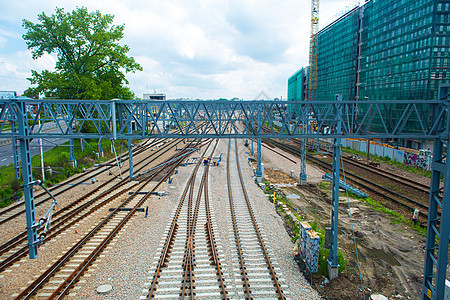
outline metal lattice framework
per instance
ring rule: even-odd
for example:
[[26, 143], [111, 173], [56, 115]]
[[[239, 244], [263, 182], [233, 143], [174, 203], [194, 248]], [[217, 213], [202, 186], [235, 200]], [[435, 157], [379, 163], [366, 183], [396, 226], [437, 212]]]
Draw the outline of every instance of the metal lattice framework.
[[[260, 139], [265, 138], [334, 138], [333, 181], [339, 180], [339, 147], [341, 138], [362, 138], [366, 139], [383, 138], [406, 138], [434, 140], [434, 160], [430, 196], [429, 215], [423, 289], [423, 298], [441, 299], [444, 292], [450, 224], [450, 186], [447, 179], [442, 189], [440, 185], [440, 177], [447, 178], [450, 171], [445, 148], [449, 139], [450, 117], [448, 110], [450, 103], [449, 95], [450, 84], [440, 86], [439, 100], [391, 101], [339, 101], [342, 96], [337, 96], [335, 101], [303, 101], [295, 102], [273, 101], [167, 101], [119, 100], [104, 101], [84, 100], [37, 100], [26, 98], [0, 99], [0, 138], [12, 138], [14, 149], [18, 140], [21, 156], [30, 258], [38, 258], [38, 246], [43, 240], [37, 237], [37, 225], [34, 208], [33, 181], [31, 169], [30, 142], [32, 138], [55, 138], [134, 139], [157, 138], [258, 138], [258, 160], [260, 164]], [[339, 188], [333, 188], [332, 231], [332, 246], [328, 261], [329, 267], [336, 268], [338, 204]], [[43, 132], [45, 123], [55, 124], [56, 132]], [[301, 113], [291, 120], [289, 113], [293, 109]], [[402, 110], [401, 115], [390, 113], [394, 110]], [[90, 128], [89, 134], [84, 132], [86, 127]], [[130, 165], [132, 158], [130, 150]]]
[[[314, 101], [285, 102], [281, 101], [163, 101], [121, 100], [102, 101], [88, 100], [35, 100], [26, 98], [0, 99], [0, 138], [105, 138], [120, 139], [161, 138], [348, 138], [407, 138], [424, 139], [447, 138], [449, 134], [447, 123], [447, 100], [381, 101]], [[3, 130], [12, 125], [20, 127], [21, 124], [14, 125], [19, 117], [23, 117], [26, 122], [26, 132]], [[57, 132], [47, 133], [43, 132], [43, 125], [49, 122], [55, 123]], [[289, 119], [288, 106], [295, 107], [302, 114], [294, 119]], [[390, 112], [394, 109], [404, 111], [400, 117], [394, 119]], [[303, 122], [314, 123], [317, 131], [311, 126], [304, 126], [305, 130], [299, 130]], [[431, 118], [432, 110], [439, 110], [437, 117]], [[90, 134], [82, 131], [86, 126], [91, 128]], [[342, 125], [340, 132], [335, 127], [339, 121]], [[442, 130], [438, 130], [440, 122], [446, 123]], [[269, 129], [264, 129], [256, 124], [264, 124]], [[242, 121], [244, 125], [242, 130], [237, 127]], [[338, 115], [335, 111], [343, 111]]]

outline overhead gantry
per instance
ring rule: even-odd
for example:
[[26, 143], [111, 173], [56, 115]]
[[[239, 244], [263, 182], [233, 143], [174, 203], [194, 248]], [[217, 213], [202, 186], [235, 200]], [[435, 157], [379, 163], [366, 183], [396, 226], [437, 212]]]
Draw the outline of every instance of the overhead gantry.
[[[405, 138], [434, 140], [434, 144], [427, 238], [424, 273], [423, 298], [442, 299], [444, 293], [450, 225], [450, 183], [446, 179], [450, 171], [447, 155], [450, 119], [448, 111], [450, 103], [449, 94], [450, 84], [441, 85], [437, 100], [422, 100], [342, 101], [339, 95], [332, 101], [209, 101], [87, 100], [38, 100], [26, 98], [0, 99], [0, 138], [12, 138], [14, 149], [20, 148], [20, 155], [26, 212], [29, 254], [30, 258], [38, 258], [38, 246], [42, 240], [36, 235], [39, 224], [36, 220], [34, 202], [33, 187], [37, 182], [33, 180], [30, 152], [30, 141], [35, 138], [128, 139], [130, 147], [130, 166], [132, 162], [131, 139], [162, 138], [254, 138], [258, 140], [258, 166], [256, 174], [261, 179], [261, 138], [306, 138], [310, 139], [334, 138], [331, 228], [331, 248], [328, 262], [330, 274], [337, 273], [337, 251], [340, 138], [386, 139], [400, 139]], [[44, 132], [43, 128], [49, 122], [55, 126], [54, 132]], [[294, 109], [300, 114], [291, 119], [289, 112]], [[444, 188], [440, 187], [440, 177], [444, 177]], [[15, 167], [19, 170], [18, 156]], [[90, 132], [83, 132], [88, 125]], [[130, 177], [134, 176], [130, 167]]]

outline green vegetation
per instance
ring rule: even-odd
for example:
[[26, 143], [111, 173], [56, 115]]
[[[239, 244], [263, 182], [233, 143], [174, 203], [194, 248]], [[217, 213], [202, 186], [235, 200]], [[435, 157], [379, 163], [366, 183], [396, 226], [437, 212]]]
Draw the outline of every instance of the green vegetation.
[[107, 100], [115, 98], [126, 99], [134, 99], [134, 94], [128, 87], [124, 72], [134, 72], [143, 68], [132, 58], [126, 55], [130, 49], [127, 45], [120, 46], [119, 42], [124, 36], [124, 25], [112, 25], [114, 16], [107, 14], [103, 15], [98, 11], [89, 13], [86, 8], [80, 7], [68, 14], [61, 8], [57, 8], [55, 14], [48, 16], [44, 13], [38, 15], [38, 23], [34, 23], [28, 20], [23, 20], [23, 26], [27, 32], [22, 35], [32, 53], [33, 59], [37, 59], [46, 53], [56, 53], [58, 59], [54, 71], [45, 70], [40, 73], [32, 69], [32, 77], [27, 79], [35, 86], [28, 89], [24, 95], [37, 98], [41, 96], [63, 99], [76, 99]]
[[[44, 184], [49, 187], [67, 179], [70, 176], [82, 172], [83, 167], [87, 168], [96, 163], [108, 160], [114, 157], [114, 153], [111, 153], [111, 142], [108, 140], [102, 140], [105, 158], [101, 159], [96, 159], [95, 154], [98, 150], [97, 146], [98, 140], [89, 140], [84, 146], [83, 152], [78, 139], [74, 141], [74, 152], [78, 167], [73, 169], [69, 163], [70, 155], [68, 143], [63, 144], [66, 146], [58, 146], [44, 153], [44, 166], [50, 166], [54, 172], [51, 177], [47, 171]], [[22, 197], [22, 179], [19, 180], [15, 179], [14, 164], [9, 165], [0, 169], [0, 208], [5, 207]], [[42, 179], [40, 155], [32, 157], [33, 175], [33, 179]], [[127, 150], [127, 141], [117, 140], [115, 146], [117, 155], [120, 155], [120, 149]]]
[[321, 183], [320, 181], [319, 188], [322, 189], [328, 190], [331, 189], [332, 183], [328, 181], [322, 181]]
[[[320, 275], [328, 276], [327, 261], [329, 254], [330, 250], [324, 248], [325, 235], [324, 228], [319, 228], [316, 220], [311, 224], [311, 228], [318, 233], [319, 237], [319, 266], [318, 270], [317, 275], [322, 276]], [[339, 272], [343, 272], [348, 264], [348, 260], [346, 260], [342, 251], [338, 249], [337, 251], [337, 255], [339, 267]]]
[[[421, 227], [419, 223], [415, 223], [406, 219], [398, 213], [387, 208], [377, 201], [369, 197], [366, 198], [360, 197], [350, 192], [349, 191], [348, 196], [350, 197], [364, 202], [370, 206], [375, 210], [385, 213], [391, 216], [393, 224], [401, 223], [409, 225], [412, 229], [418, 232], [424, 236], [426, 236], [426, 228]], [[331, 188], [331, 182], [323, 182], [319, 183], [319, 188], [323, 190], [329, 191]], [[346, 192], [341, 192], [339, 196], [347, 196]]]
[[365, 202], [373, 208], [374, 210], [382, 212], [387, 214], [391, 216], [392, 218], [391, 220], [392, 224], [397, 224], [401, 223], [409, 225], [412, 229], [418, 232], [424, 236], [426, 236], [426, 228], [421, 227], [419, 223], [415, 223], [406, 219], [398, 213], [390, 210], [385, 207], [377, 201], [369, 197], [367, 198], [363, 198], [353, 197], [357, 199]]

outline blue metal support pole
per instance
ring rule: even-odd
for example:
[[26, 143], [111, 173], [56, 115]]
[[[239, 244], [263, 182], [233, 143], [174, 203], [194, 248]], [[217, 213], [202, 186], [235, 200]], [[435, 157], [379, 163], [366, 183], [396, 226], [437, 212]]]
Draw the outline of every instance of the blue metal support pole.
[[[261, 138], [258, 138], [257, 141], [257, 161], [256, 178], [258, 183], [261, 183], [262, 181], [263, 174], [262, 173], [262, 168], [261, 163], [262, 165], [261, 150]], [[261, 122], [262, 118], [261, 113], [262, 113], [261, 109], [258, 109], [258, 119], [257, 130], [258, 134], [260, 134], [262, 130], [262, 126]]]
[[259, 137], [257, 140], [257, 165], [256, 174], [257, 182], [262, 182], [262, 178], [263, 176], [262, 172], [261, 151], [261, 140]]
[[76, 161], [74, 153], [74, 139], [70, 138], [72, 139], [69, 139], [70, 149], [70, 162], [71, 162], [73, 167], [76, 167]]
[[129, 176], [131, 180], [133, 176], [133, 157], [132, 144], [132, 140], [130, 139], [128, 139], [129, 162]]
[[162, 116], [163, 120], [162, 119], [163, 124], [163, 128], [165, 131], [166, 125], [165, 121], [166, 122], [165, 108], [164, 109], [162, 112]]
[[112, 136], [114, 140], [117, 139], [117, 126], [116, 109], [116, 102], [115, 100], [111, 100], [111, 114], [112, 132]]
[[102, 157], [104, 156], [104, 152], [102, 143], [103, 141], [102, 137], [100, 137], [99, 140], [98, 144], [99, 156]]
[[[71, 138], [69, 140], [69, 148], [70, 156], [69, 160], [72, 165], [73, 168], [77, 167], [76, 166], [76, 160], [74, 152], [74, 140], [75, 139]], [[71, 124], [69, 128], [70, 134], [73, 134], [73, 128], [74, 124]]]
[[[330, 238], [331, 242], [330, 251], [328, 259], [328, 274], [330, 281], [338, 276], [338, 268], [339, 266], [337, 258], [337, 248], [338, 226], [339, 191], [340, 184], [339, 179], [340, 170], [341, 148], [341, 138], [334, 138], [333, 148], [332, 175], [332, 194], [331, 217], [331, 236]], [[342, 113], [341, 109], [340, 104], [336, 104], [335, 108], [336, 112], [335, 117], [336, 127], [335, 129], [337, 133], [341, 133], [341, 127], [340, 114]], [[336, 95], [335, 100], [338, 101], [342, 101], [342, 95]]]
[[32, 173], [32, 169], [30, 147], [29, 128], [26, 116], [26, 104], [20, 101], [16, 107], [17, 109], [15, 112], [17, 119], [19, 133], [20, 149], [22, 165], [24, 199], [25, 202], [26, 217], [29, 255], [30, 259], [38, 258], [38, 245], [37, 230], [35, 212], [35, 208], [33, 187], [34, 183]]
[[[19, 152], [19, 148], [18, 141], [16, 137], [13, 137], [12, 140], [13, 155], [14, 161], [15, 177], [16, 179], [20, 179], [20, 172], [19, 157], [20, 153]], [[14, 133], [18, 132], [17, 131], [17, 125], [15, 121], [13, 120], [11, 123], [11, 131]]]
[[[427, 234], [425, 257], [424, 271], [422, 293], [422, 299], [444, 299], [445, 293], [445, 286], [449, 239], [450, 231], [450, 183], [447, 176], [450, 174], [450, 164], [448, 154], [448, 143], [446, 153], [444, 153], [444, 140], [437, 138], [434, 143], [432, 169], [428, 215]], [[446, 108], [450, 103], [449, 95], [450, 89], [450, 84], [440, 85], [438, 99], [442, 100], [446, 100]], [[433, 119], [437, 118], [442, 109], [442, 105], [435, 105], [433, 112]], [[445, 126], [443, 119], [436, 130], [439, 132], [443, 130]], [[445, 180], [443, 188], [440, 187], [442, 175]], [[438, 215], [439, 208], [441, 208], [441, 216]], [[433, 272], [436, 267], [436, 273]]]
[[[128, 139], [128, 146], [129, 164], [129, 178], [132, 179], [133, 177], [133, 158], [132, 143], [132, 139]], [[128, 129], [130, 133], [132, 130], [129, 125]]]
[[[306, 162], [306, 145], [307, 139], [302, 137], [301, 142], [301, 165], [300, 176], [299, 181], [300, 185], [306, 185], [307, 183]], [[306, 135], [307, 131], [307, 118], [306, 111], [303, 111], [302, 116], [302, 134]]]

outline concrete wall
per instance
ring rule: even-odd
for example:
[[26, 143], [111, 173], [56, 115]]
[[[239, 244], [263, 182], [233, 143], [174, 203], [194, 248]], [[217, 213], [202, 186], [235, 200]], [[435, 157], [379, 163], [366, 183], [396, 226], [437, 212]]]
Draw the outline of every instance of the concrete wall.
[[[369, 153], [376, 156], [381, 157], [388, 157], [392, 160], [396, 160], [405, 164], [425, 169], [426, 170], [431, 170], [431, 164], [432, 156], [427, 157], [418, 155], [414, 153], [409, 152], [376, 144], [370, 144], [370, 148]], [[353, 140], [345, 139], [341, 139], [341, 145], [352, 149], [356, 151], [367, 153], [367, 141]], [[321, 139], [322, 142], [332, 143], [333, 139], [326, 138], [328, 139]]]

